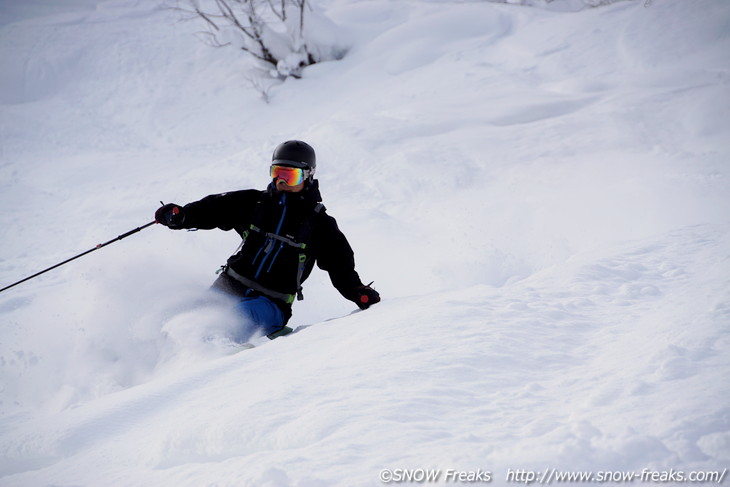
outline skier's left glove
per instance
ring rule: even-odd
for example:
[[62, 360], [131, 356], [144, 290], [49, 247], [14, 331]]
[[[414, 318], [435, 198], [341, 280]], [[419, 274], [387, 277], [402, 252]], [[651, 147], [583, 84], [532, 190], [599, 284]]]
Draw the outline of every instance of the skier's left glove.
[[363, 285], [356, 290], [356, 303], [359, 308], [363, 310], [368, 309], [372, 305], [380, 302], [380, 297], [379, 293], [368, 285], [367, 286]]

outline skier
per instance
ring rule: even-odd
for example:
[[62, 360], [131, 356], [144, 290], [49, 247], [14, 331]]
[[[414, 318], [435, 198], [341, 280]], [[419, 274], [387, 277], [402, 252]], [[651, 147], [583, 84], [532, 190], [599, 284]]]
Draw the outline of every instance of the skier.
[[271, 338], [282, 332], [291, 317], [293, 299], [303, 299], [301, 286], [312, 270], [315, 263], [329, 274], [332, 284], [347, 299], [352, 301], [363, 310], [380, 301], [379, 293], [371, 287], [362, 283], [355, 269], [353, 252], [344, 234], [340, 231], [334, 218], [327, 214], [321, 202], [318, 180], [314, 179], [316, 160], [314, 148], [298, 139], [281, 143], [274, 149], [270, 171], [271, 182], [265, 191], [250, 189], [212, 195], [186, 205], [165, 204], [155, 212], [155, 221], [172, 229], [210, 229], [235, 230], [242, 238], [242, 242], [235, 254], [228, 258], [212, 287], [235, 297], [237, 309], [246, 321]]

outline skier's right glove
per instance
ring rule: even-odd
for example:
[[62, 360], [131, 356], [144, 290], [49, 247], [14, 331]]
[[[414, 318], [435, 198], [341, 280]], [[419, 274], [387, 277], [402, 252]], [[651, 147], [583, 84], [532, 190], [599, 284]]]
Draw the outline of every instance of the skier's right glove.
[[185, 215], [182, 208], [175, 204], [169, 203], [159, 208], [155, 213], [155, 221], [172, 229], [179, 229], [183, 228], [182, 225], [185, 219]]

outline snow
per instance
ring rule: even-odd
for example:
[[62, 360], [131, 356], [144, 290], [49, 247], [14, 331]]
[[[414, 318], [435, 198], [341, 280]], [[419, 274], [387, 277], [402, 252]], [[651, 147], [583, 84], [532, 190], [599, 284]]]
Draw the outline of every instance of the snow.
[[26, 1], [0, 3], [0, 284], [4, 286], [151, 221], [160, 200], [182, 204], [212, 193], [266, 185], [271, 151], [280, 141], [299, 137], [315, 146], [324, 201], [355, 249], [358, 272], [382, 294], [383, 302], [362, 313], [338, 295], [323, 272], [315, 270], [294, 310], [293, 326], [312, 325], [294, 334], [236, 354], [224, 338], [236, 332], [230, 309], [205, 294], [217, 268], [239, 243], [230, 232], [174, 232], [156, 225], [0, 294], [0, 485], [375, 486], [383, 469], [440, 469], [442, 485], [447, 470], [490, 472], [492, 485], [507, 485], [511, 471], [721, 471], [730, 463], [730, 329], [730, 187], [728, 176], [730, 121], [730, 3], [720, 0], [625, 1], [600, 8], [575, 9], [576, 2], [551, 2], [548, 9], [484, 2], [333, 0], [317, 2], [338, 47], [349, 46], [345, 58], [308, 67], [301, 79], [268, 86], [269, 104], [254, 87], [251, 64], [239, 51], [209, 48], [195, 35], [200, 29], [160, 3], [125, 0]]

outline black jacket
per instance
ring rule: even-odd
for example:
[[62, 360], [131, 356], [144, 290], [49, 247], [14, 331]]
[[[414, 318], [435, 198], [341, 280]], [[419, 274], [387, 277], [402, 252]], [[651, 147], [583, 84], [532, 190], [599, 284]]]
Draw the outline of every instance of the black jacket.
[[[334, 218], [328, 215], [322, 205], [316, 179], [300, 193], [277, 192], [272, 184], [264, 191], [250, 189], [208, 196], [199, 201], [187, 204], [183, 208], [184, 217], [183, 228], [235, 230], [244, 240], [239, 251], [227, 260], [228, 274], [256, 283], [247, 288], [238, 285], [228, 286], [228, 290], [238, 294], [251, 293], [250, 287], [257, 288], [261, 294], [281, 294], [293, 297], [301, 290], [297, 288], [310, 275], [315, 262], [322, 269], [328, 272], [334, 286], [347, 299], [356, 301], [358, 289], [362, 283], [355, 269], [353, 252], [344, 234], [340, 231]], [[291, 299], [280, 298], [274, 300], [284, 313], [287, 321], [291, 315]]]

